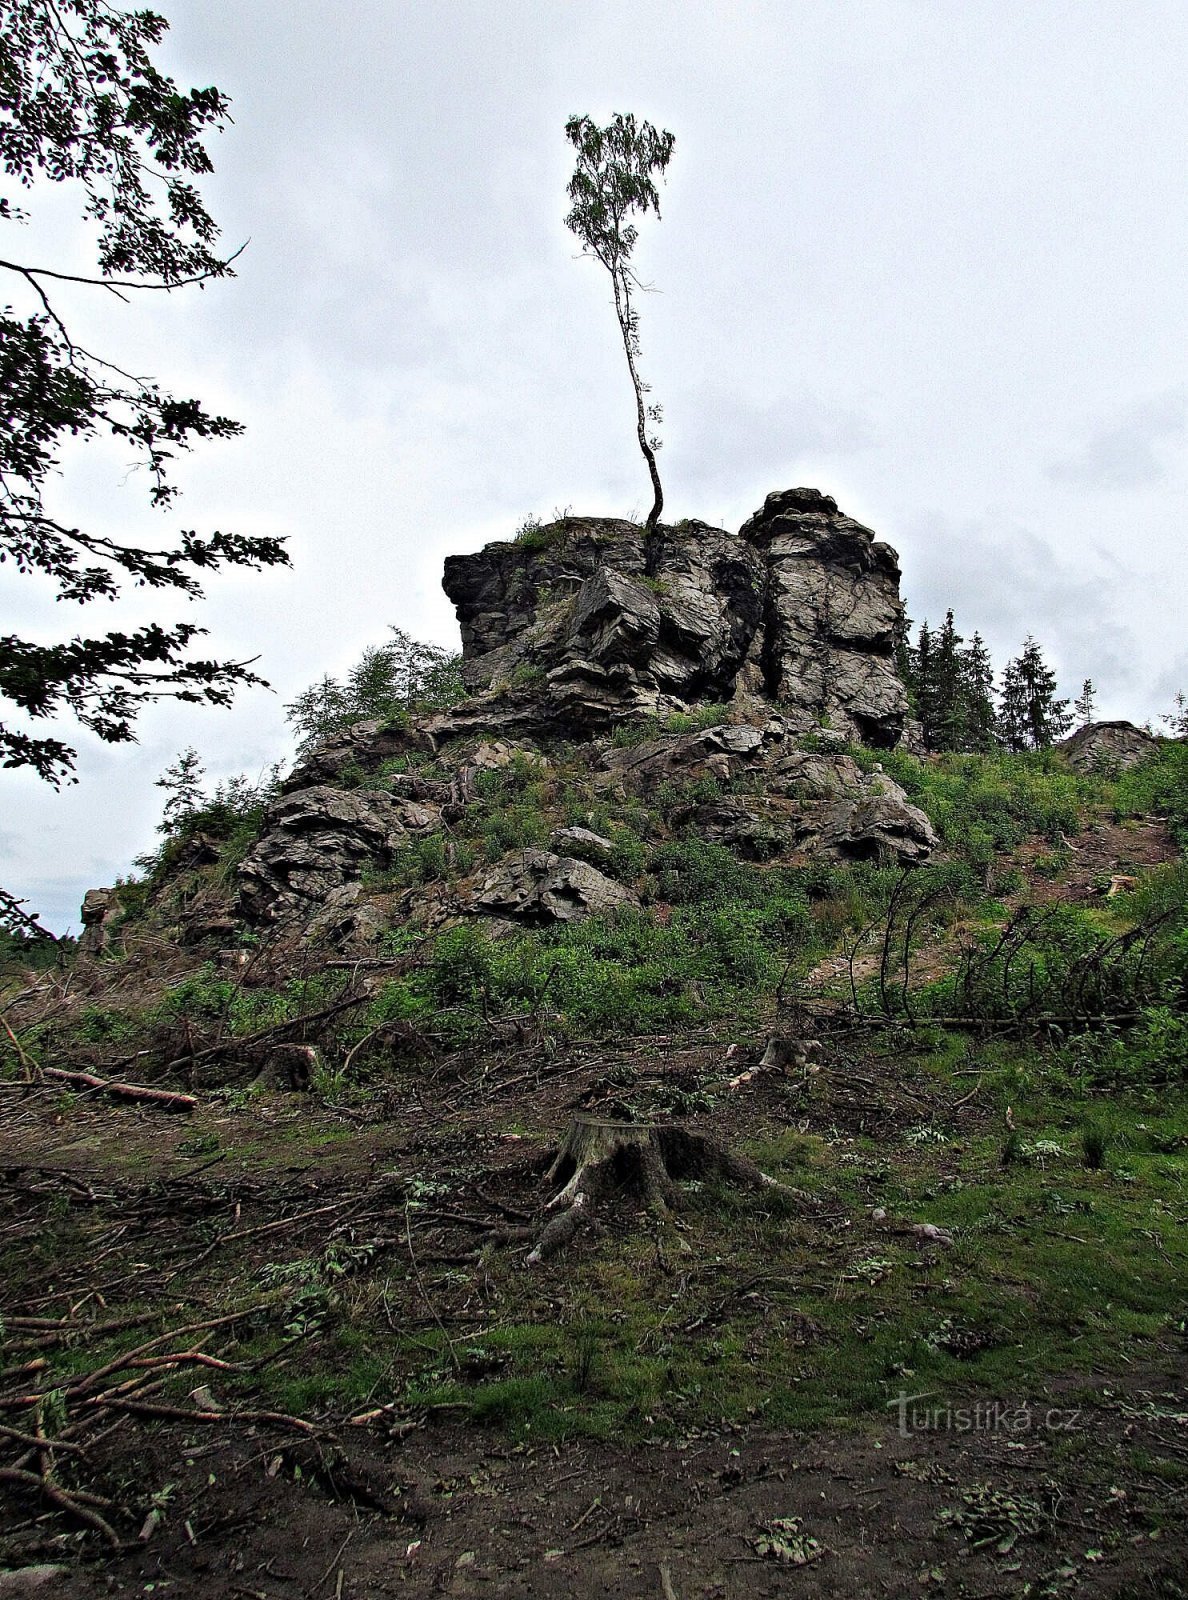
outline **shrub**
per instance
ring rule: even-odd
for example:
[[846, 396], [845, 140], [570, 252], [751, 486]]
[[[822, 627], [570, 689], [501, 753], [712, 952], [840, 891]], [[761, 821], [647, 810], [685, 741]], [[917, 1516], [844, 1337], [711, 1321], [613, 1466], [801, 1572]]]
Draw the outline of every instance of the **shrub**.
[[406, 720], [410, 711], [443, 709], [467, 696], [461, 674], [459, 653], [416, 640], [397, 627], [390, 628], [393, 637], [385, 646], [369, 647], [341, 681], [327, 675], [286, 706], [286, 716], [298, 734], [298, 753], [303, 755], [362, 720], [376, 718], [389, 722]]
[[1188, 743], [1170, 742], [1162, 744], [1157, 754], [1147, 761], [1122, 773], [1117, 781], [1114, 792], [1115, 815], [1119, 821], [1131, 816], [1156, 814], [1167, 818], [1170, 830], [1181, 846], [1188, 847]]

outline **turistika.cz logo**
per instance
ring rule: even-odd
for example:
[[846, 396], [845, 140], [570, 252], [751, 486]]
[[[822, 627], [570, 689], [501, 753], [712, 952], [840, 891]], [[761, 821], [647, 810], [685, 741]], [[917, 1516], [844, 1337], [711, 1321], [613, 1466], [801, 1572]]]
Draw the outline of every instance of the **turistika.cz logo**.
[[944, 1400], [931, 1404], [936, 1399], [934, 1390], [913, 1394], [902, 1393], [887, 1402], [887, 1407], [897, 1413], [897, 1431], [902, 1438], [921, 1432], [1028, 1434], [1041, 1431], [1056, 1432], [1073, 1431], [1078, 1425], [1080, 1408], [1043, 1407], [1033, 1405], [1028, 1401], [981, 1401], [968, 1405], [955, 1405]]

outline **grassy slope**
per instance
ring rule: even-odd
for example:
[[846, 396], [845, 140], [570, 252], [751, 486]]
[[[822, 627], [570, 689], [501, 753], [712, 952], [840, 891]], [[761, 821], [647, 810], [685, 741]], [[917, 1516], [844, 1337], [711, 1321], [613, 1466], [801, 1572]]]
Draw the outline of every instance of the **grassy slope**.
[[[772, 995], [789, 962], [801, 980], [854, 932], [883, 914], [896, 874], [741, 861], [681, 831], [682, 807], [713, 797], [708, 786], [615, 803], [590, 795], [579, 759], [561, 753], [544, 772], [527, 759], [492, 777], [447, 852], [429, 840], [381, 886], [393, 893], [457, 879], [564, 820], [608, 831], [644, 909], [616, 921], [494, 946], [467, 927], [431, 937], [424, 961], [325, 1038], [328, 1069], [316, 1089], [343, 1114], [288, 1115], [232, 1087], [176, 1148], [270, 1178], [277, 1165], [353, 1163], [358, 1120], [386, 1115], [384, 1156], [406, 1181], [395, 1223], [327, 1244], [297, 1228], [212, 1253], [181, 1280], [215, 1310], [251, 1294], [268, 1303], [255, 1330], [242, 1330], [236, 1358], [265, 1362], [237, 1385], [287, 1410], [435, 1405], [538, 1434], [694, 1427], [751, 1416], [797, 1425], [880, 1413], [899, 1388], [996, 1395], [1041, 1387], [1051, 1373], [1105, 1374], [1182, 1336], [1188, 1111], [1182, 1014], [1183, 920], [1171, 919], [1161, 951], [1165, 997], [1136, 1032], [1088, 1029], [1071, 1039], [834, 1034], [819, 1078], [728, 1094], [723, 1042], [759, 1036], [778, 1011]], [[583, 1099], [619, 1112], [673, 1112], [728, 1134], [807, 1197], [771, 1211], [727, 1191], [696, 1192], [676, 1219], [615, 1218], [610, 1233], [537, 1276], [521, 1272], [517, 1251], [488, 1251], [477, 1266], [462, 1260], [475, 1235], [435, 1221], [437, 1212], [466, 1211], [471, 1180], [529, 1211], [541, 1196], [537, 1178], [504, 1170], [500, 1150], [542, 1147]], [[1001, 923], [1010, 906], [1033, 892], [1059, 895], [1090, 827], [1157, 810], [1184, 836], [1185, 750], [1168, 746], [1156, 764], [1119, 780], [1074, 778], [1048, 758], [892, 759], [892, 772], [933, 816], [954, 862], [953, 894], [923, 929], [925, 986], [960, 940]], [[23, 1035], [29, 1053], [95, 1064], [225, 1028], [238, 1035], [327, 1002], [343, 979], [317, 971], [259, 988], [240, 986], [207, 962], [150, 952], [175, 899], [210, 889], [212, 870], [168, 887], [147, 923], [128, 925], [135, 975], [117, 961], [91, 995]], [[35, 1250], [18, 1234], [0, 1257], [13, 1305], [59, 1274], [81, 1285], [110, 1218], [88, 1216], [67, 1193], [51, 1203]], [[547, 1085], [552, 1064], [581, 1038], [607, 1041], [556, 1093], [496, 1094], [505, 1065], [482, 1054], [489, 1017], [523, 1010], [539, 1013], [525, 1056]], [[1068, 910], [1081, 935], [1107, 938], [1135, 914], [1133, 895], [1124, 906], [1083, 898]], [[953, 1231], [956, 1246], [931, 1258], [869, 1215], [877, 1205], [895, 1222], [930, 1221]], [[385, 1020], [434, 1036], [435, 1051], [409, 1054], [383, 1033], [341, 1073], [345, 1053]], [[55, 1375], [136, 1340], [131, 1334], [53, 1355]], [[1182, 878], [1162, 867], [1137, 901], [1182, 902]], [[114, 1316], [152, 1309], [135, 1275], [106, 1304]], [[228, 1229], [215, 1198], [213, 1218], [185, 1222], [217, 1241]], [[675, 1075], [668, 1056], [684, 1042], [690, 1055]], [[95, 1145], [118, 1178], [121, 1153]], [[395, 931], [389, 949], [410, 948], [411, 935]], [[625, 1061], [616, 1040], [642, 1036]]]

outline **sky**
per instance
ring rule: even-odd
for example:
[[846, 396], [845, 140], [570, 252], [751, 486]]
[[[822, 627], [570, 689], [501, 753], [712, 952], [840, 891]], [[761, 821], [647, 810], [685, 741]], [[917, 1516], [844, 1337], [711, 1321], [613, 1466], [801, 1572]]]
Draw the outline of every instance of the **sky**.
[[[157, 0], [172, 26], [157, 59], [184, 86], [215, 83], [232, 98], [234, 126], [213, 139], [205, 196], [229, 251], [247, 242], [233, 280], [122, 305], [95, 290], [64, 293], [59, 305], [95, 350], [245, 423], [242, 438], [200, 446], [178, 464], [184, 498], [164, 520], [119, 452], [95, 444], [66, 456], [55, 506], [95, 530], [157, 542], [169, 527], [284, 535], [292, 569], [216, 575], [197, 605], [132, 595], [116, 606], [56, 607], [38, 580], [0, 569], [6, 629], [45, 639], [163, 616], [201, 621], [211, 653], [256, 661], [273, 688], [244, 691], [229, 711], [164, 704], [142, 715], [137, 745], [107, 746], [80, 732], [77, 784], [56, 792], [28, 774], [0, 772], [0, 879], [59, 931], [74, 928], [85, 889], [111, 883], [153, 844], [163, 796], [153, 782], [186, 746], [199, 750], [211, 781], [290, 758], [285, 704], [324, 673], [341, 674], [392, 626], [448, 646], [459, 638], [439, 581], [445, 555], [511, 536], [528, 515], [645, 515], [651, 500], [606, 278], [564, 229], [568, 115], [631, 111], [677, 136], [659, 219], [640, 226], [642, 371], [663, 409], [665, 513], [736, 529], [772, 489], [814, 485], [898, 549], [909, 615], [982, 631], [999, 667], [1034, 633], [1071, 697], [1092, 677], [1102, 717], [1157, 718], [1188, 683], [1181, 609], [1188, 594], [1188, 312], [1187, 281], [1188, 5], [1171, 0], [563, 0]], [[6, 250], [67, 270], [88, 261], [75, 196], [36, 188], [26, 199], [34, 221]]]

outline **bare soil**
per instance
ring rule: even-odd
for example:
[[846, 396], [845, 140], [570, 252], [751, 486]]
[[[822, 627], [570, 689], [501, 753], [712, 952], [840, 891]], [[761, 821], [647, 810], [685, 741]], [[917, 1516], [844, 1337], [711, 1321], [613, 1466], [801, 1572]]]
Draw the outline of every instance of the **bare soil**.
[[[162, 1518], [142, 1543], [124, 1511], [118, 1551], [27, 1496], [0, 1485], [0, 1550], [8, 1564], [65, 1563], [48, 1593], [86, 1597], [126, 1592], [300, 1600], [395, 1594], [710, 1597], [762, 1595], [1183, 1595], [1188, 1545], [1182, 1514], [1188, 1471], [1188, 1352], [1181, 1337], [1121, 1375], [1074, 1371], [962, 1414], [959, 1397], [919, 1401], [903, 1429], [897, 1412], [816, 1431], [776, 1431], [755, 1420], [687, 1430], [642, 1418], [630, 1443], [578, 1438], [542, 1443], [457, 1420], [456, 1409], [377, 1403], [310, 1411], [303, 1432], [281, 1421], [124, 1415], [89, 1448], [86, 1481], [143, 1508], [145, 1485], [169, 1486]], [[64, 1211], [84, 1218], [87, 1253], [48, 1257], [33, 1292], [4, 1296], [6, 1314], [102, 1320], [125, 1302], [156, 1309], [148, 1334], [220, 1313], [236, 1275], [247, 1285], [266, 1260], [323, 1246], [346, 1221], [400, 1255], [410, 1214], [384, 1200], [384, 1173], [456, 1174], [463, 1153], [476, 1173], [470, 1194], [416, 1215], [416, 1259], [426, 1275], [465, 1255], [475, 1231], [455, 1214], [495, 1220], [529, 1203], [539, 1183], [541, 1136], [579, 1105], [613, 1105], [615, 1090], [592, 1052], [471, 1069], [482, 1096], [451, 1086], [458, 1111], [441, 1127], [428, 1085], [392, 1118], [341, 1117], [278, 1094], [232, 1114], [207, 1107], [191, 1120], [90, 1100], [63, 1108], [55, 1095], [5, 1086], [0, 1244], [35, 1239]], [[902, 1126], [928, 1115], [928, 1087], [887, 1078], [866, 1091], [836, 1061], [812, 1114], [824, 1124]], [[411, 1277], [400, 1316], [402, 1330], [471, 1327], [476, 1309], [434, 1277], [431, 1304]], [[687, 1075], [723, 1053], [717, 1040], [671, 1052], [655, 1075]], [[776, 1109], [762, 1078], [737, 1115], [752, 1135]], [[176, 1400], [187, 1408], [206, 1405], [221, 1375], [193, 1370]], [[510, 1134], [495, 1111], [501, 1078], [534, 1127]], [[726, 1279], [725, 1307], [756, 1296], [753, 1284]], [[988, 1116], [974, 1098], [951, 1114], [973, 1129]], [[567, 1285], [560, 1265], [540, 1291], [559, 1306]], [[791, 1317], [786, 1307], [758, 1300], [762, 1317]], [[193, 1153], [214, 1137], [227, 1145], [214, 1156]], [[234, 1344], [205, 1346], [234, 1360]]]

